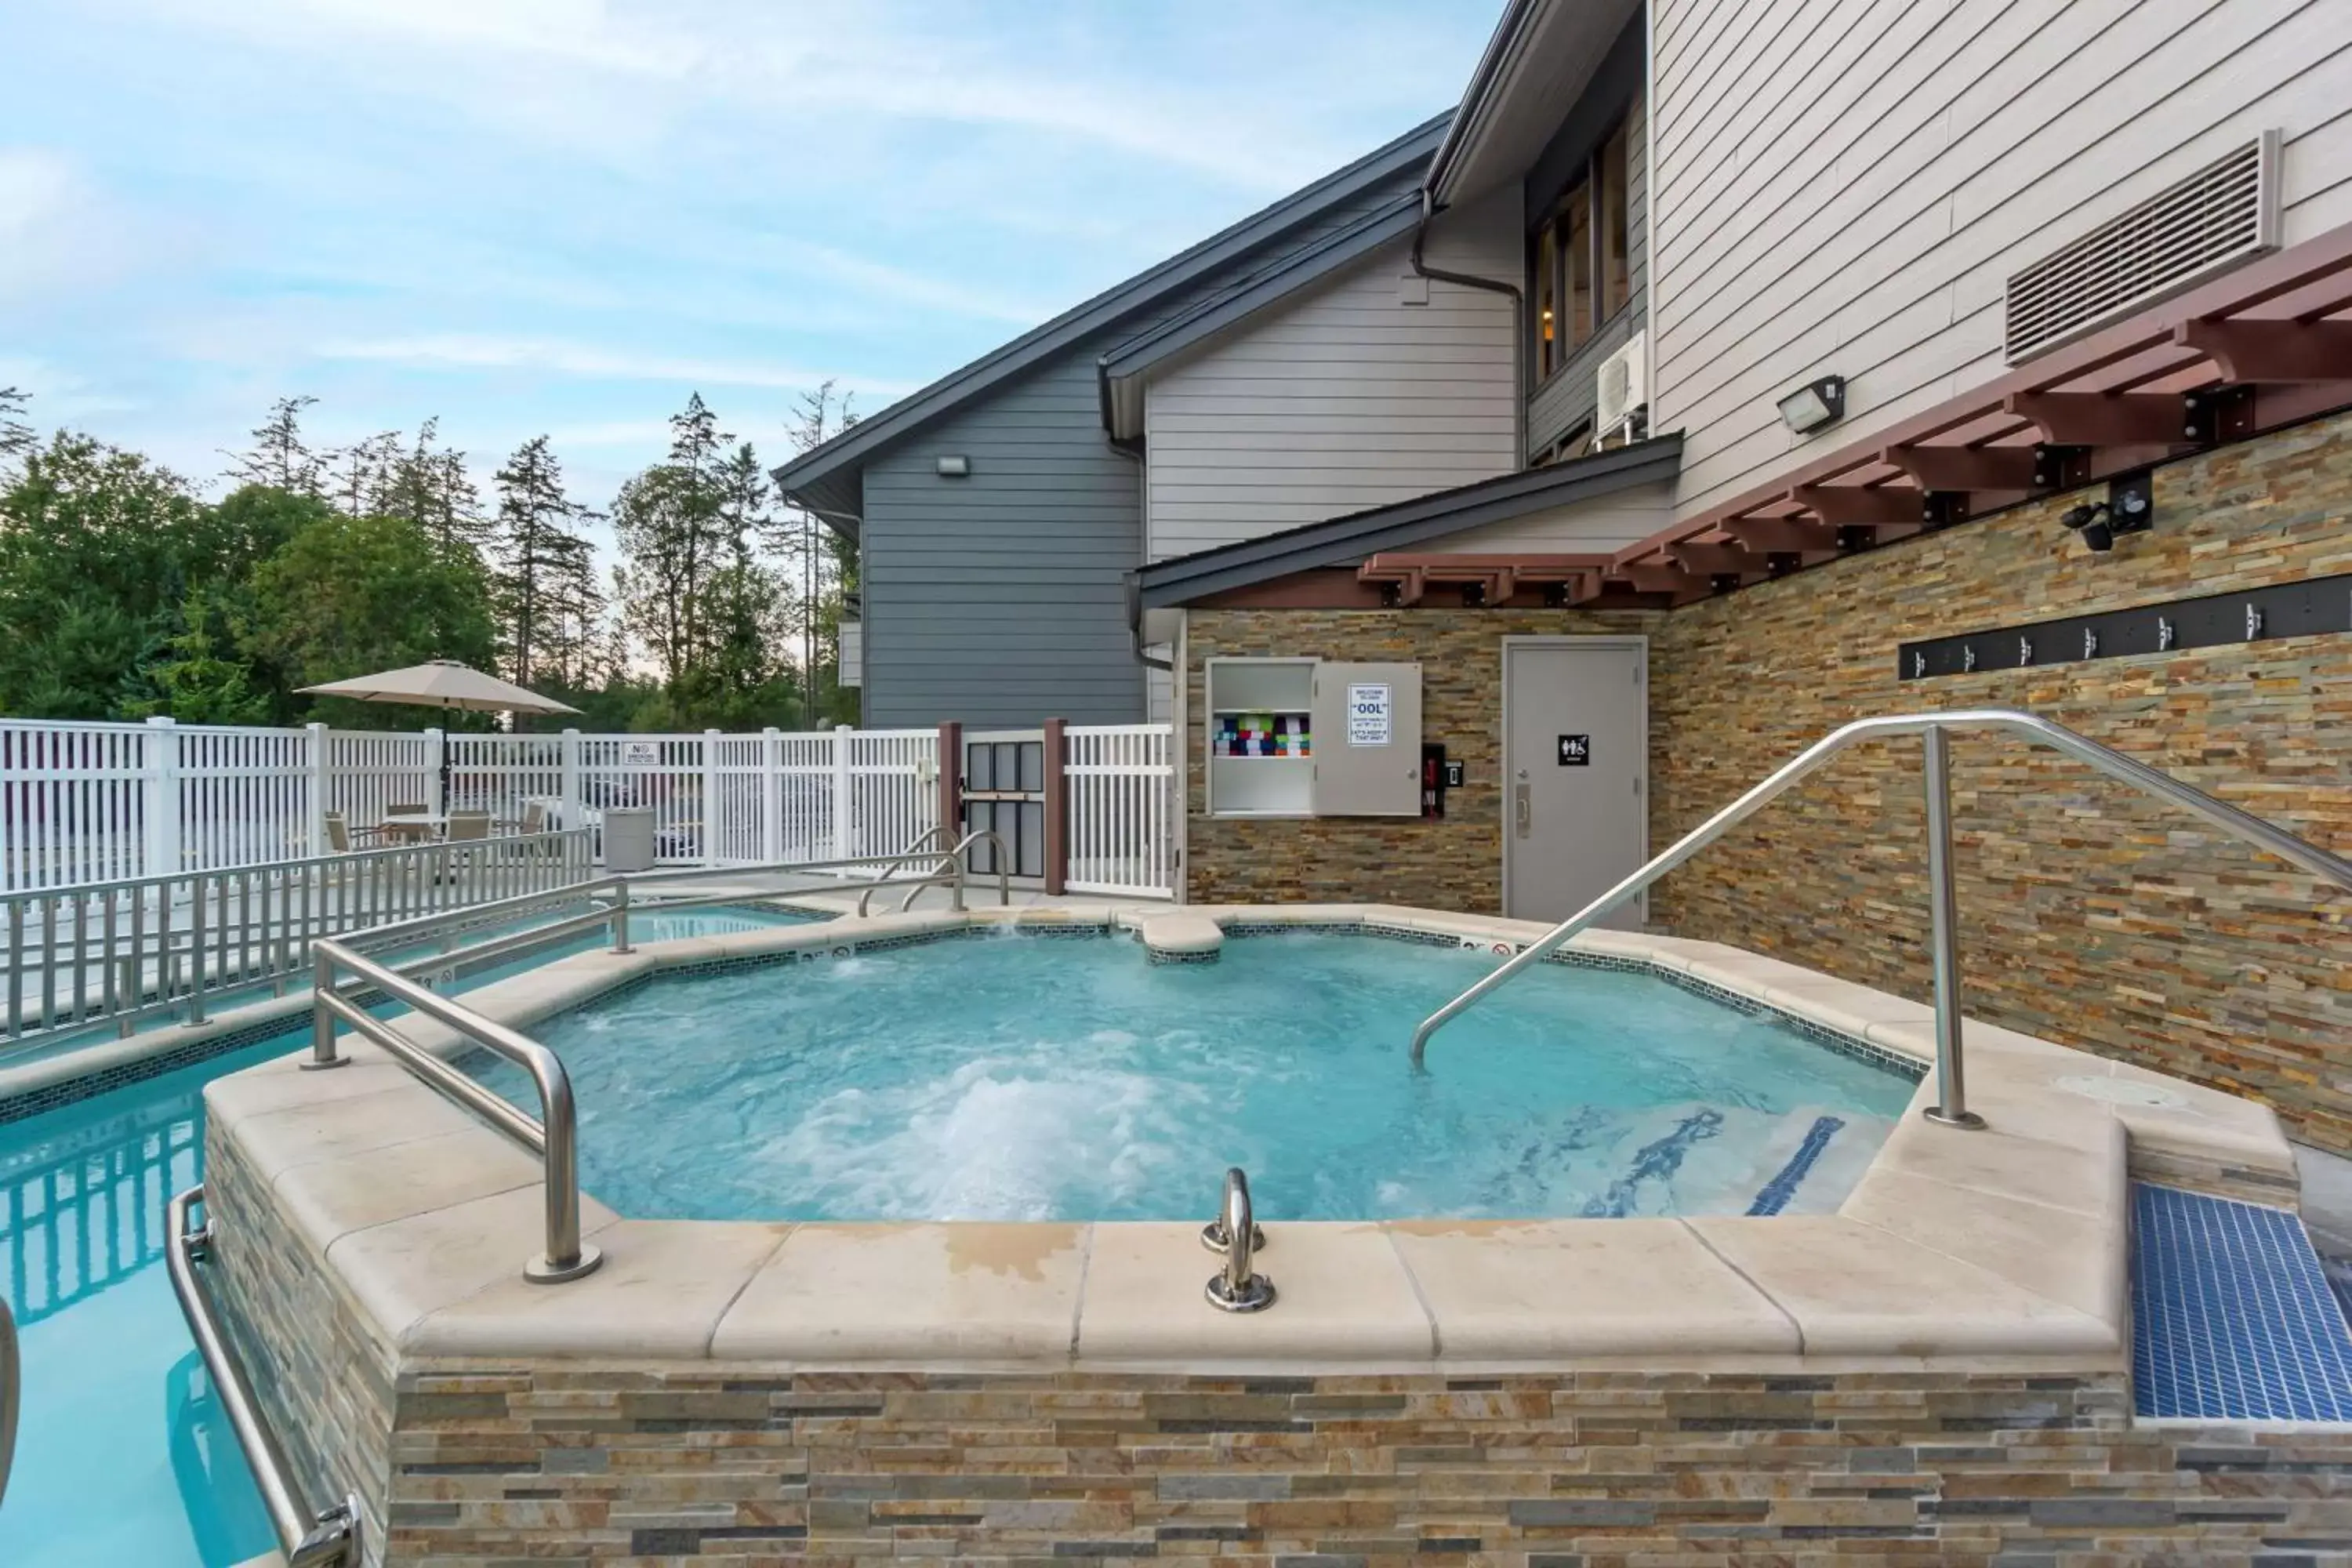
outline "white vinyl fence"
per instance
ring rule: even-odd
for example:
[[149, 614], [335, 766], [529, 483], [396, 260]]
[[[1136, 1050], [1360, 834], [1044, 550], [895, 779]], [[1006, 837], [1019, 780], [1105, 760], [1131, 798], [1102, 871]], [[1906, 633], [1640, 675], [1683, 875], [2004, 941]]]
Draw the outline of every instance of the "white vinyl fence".
[[1172, 728], [1165, 723], [1114, 726], [1069, 726], [1066, 731], [1066, 788], [1068, 804], [1066, 888], [1073, 892], [1172, 897], [1175, 782]]
[[[398, 807], [488, 811], [501, 831], [600, 826], [604, 811], [625, 806], [655, 811], [656, 857], [664, 865], [742, 865], [897, 854], [938, 823], [939, 735], [928, 730], [641, 735], [417, 733], [200, 727], [155, 719], [142, 724], [0, 720], [0, 892], [258, 865], [327, 852], [329, 812], [355, 830], [378, 825]], [[1067, 887], [1093, 893], [1168, 897], [1174, 886], [1172, 736], [1167, 725], [1074, 726], [1066, 730]]]

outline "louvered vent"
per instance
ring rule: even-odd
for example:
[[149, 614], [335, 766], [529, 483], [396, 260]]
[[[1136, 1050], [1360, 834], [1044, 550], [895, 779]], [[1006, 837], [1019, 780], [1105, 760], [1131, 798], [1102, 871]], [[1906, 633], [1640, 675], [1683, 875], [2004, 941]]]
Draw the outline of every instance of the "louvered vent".
[[2265, 132], [2256, 140], [2126, 212], [2008, 280], [2006, 293], [2006, 355], [2013, 363], [2084, 334], [2126, 314], [2276, 246], [2276, 173], [2280, 147], [2276, 132]]

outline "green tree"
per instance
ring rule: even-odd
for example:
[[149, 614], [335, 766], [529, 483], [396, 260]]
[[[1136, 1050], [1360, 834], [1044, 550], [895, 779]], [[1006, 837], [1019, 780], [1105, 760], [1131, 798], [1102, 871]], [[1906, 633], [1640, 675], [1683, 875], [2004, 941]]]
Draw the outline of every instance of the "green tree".
[[306, 444], [299, 428], [302, 414], [318, 401], [314, 396], [303, 395], [277, 399], [264, 423], [250, 432], [256, 445], [245, 452], [226, 454], [232, 460], [231, 477], [249, 485], [261, 485], [297, 495], [314, 496], [322, 492], [325, 462]]
[[464, 547], [482, 552], [491, 545], [498, 524], [482, 510], [480, 494], [466, 467], [464, 452], [437, 446], [438, 418], [428, 418], [421, 426], [411, 447], [387, 456], [372, 510], [409, 521], [426, 531], [445, 552]]
[[560, 462], [543, 434], [520, 447], [495, 476], [499, 493], [496, 587], [505, 667], [517, 682], [527, 686], [542, 678], [570, 688], [584, 678], [603, 610], [592, 542], [577, 531], [577, 523], [592, 514], [566, 496]]
[[190, 600], [183, 629], [169, 644], [169, 656], [149, 667], [145, 678], [154, 695], [127, 704], [131, 717], [167, 714], [184, 723], [257, 725], [277, 721], [270, 693], [256, 689], [252, 667], [237, 655], [235, 645], [219, 626], [222, 613], [200, 594]]
[[715, 416], [696, 393], [684, 410], [670, 420], [673, 437], [668, 460], [645, 470], [623, 484], [610, 514], [623, 562], [614, 574], [624, 626], [643, 643], [672, 689], [695, 683], [710, 650], [709, 592], [714, 576], [736, 553], [727, 535], [723, 469], [725, 447], [734, 438], [718, 430]]
[[34, 446], [36, 438], [34, 429], [21, 418], [30, 396], [15, 386], [0, 387], [0, 478], [13, 473], [13, 464]]
[[[258, 567], [253, 578], [255, 617], [246, 640], [248, 648], [286, 672], [290, 685], [310, 685], [440, 658], [485, 668], [493, 660], [496, 637], [488, 575], [471, 552], [446, 553], [418, 526], [404, 519], [336, 514], [310, 522]], [[322, 698], [313, 716], [351, 728], [411, 728], [448, 721], [441, 711]]]
[[77, 435], [60, 434], [46, 446], [26, 449], [18, 474], [0, 495], [0, 621], [10, 634], [0, 641], [0, 711], [27, 716], [88, 719], [122, 716], [143, 695], [142, 672], [183, 629], [181, 609], [191, 590], [218, 573], [224, 552], [217, 520], [179, 477], [140, 457]]

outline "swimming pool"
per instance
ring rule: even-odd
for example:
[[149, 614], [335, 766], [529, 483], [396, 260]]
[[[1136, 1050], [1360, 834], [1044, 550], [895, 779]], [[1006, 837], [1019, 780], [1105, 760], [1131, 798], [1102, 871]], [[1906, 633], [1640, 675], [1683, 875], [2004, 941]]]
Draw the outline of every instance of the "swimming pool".
[[[135, 1563], [141, 1568], [230, 1568], [276, 1547], [268, 1519], [186, 1331], [163, 1266], [166, 1199], [203, 1177], [203, 1086], [211, 1079], [301, 1047], [310, 1037], [307, 1016], [270, 1037], [189, 1067], [16, 1121], [0, 1122], [0, 1285], [20, 1326], [25, 1379], [16, 1458], [0, 1517], [0, 1563], [9, 1568], [85, 1568]], [[764, 908], [702, 907], [639, 914], [632, 923], [635, 940], [655, 942], [796, 923], [814, 917]], [[597, 942], [593, 934], [457, 982], [465, 992]]]
[[[583, 1186], [622, 1214], [638, 1217], [867, 1219], [1143, 1219], [1207, 1215], [1227, 1165], [1244, 1165], [1266, 1218], [1503, 1217], [1746, 1213], [1764, 1200], [1800, 1213], [1833, 1210], [1911, 1098], [1916, 1080], [1639, 971], [1543, 966], [1453, 1026], [1437, 1071], [1415, 1077], [1404, 1058], [1413, 1023], [1496, 963], [1492, 953], [1346, 933], [1236, 937], [1213, 964], [1154, 965], [1133, 942], [1025, 937], [966, 939], [715, 975], [660, 978], [536, 1027], [567, 1064], [582, 1110]], [[503, 1094], [529, 1099], [520, 1073], [488, 1063], [477, 1069]]]

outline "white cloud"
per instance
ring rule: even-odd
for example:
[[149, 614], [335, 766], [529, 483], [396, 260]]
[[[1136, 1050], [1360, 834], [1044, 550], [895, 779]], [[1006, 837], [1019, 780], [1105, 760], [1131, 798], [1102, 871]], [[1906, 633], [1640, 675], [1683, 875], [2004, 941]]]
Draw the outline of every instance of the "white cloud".
[[875, 381], [848, 374], [772, 365], [621, 352], [562, 341], [458, 333], [443, 333], [386, 338], [329, 340], [312, 348], [312, 358], [333, 361], [359, 361], [427, 366], [538, 371], [587, 379], [799, 389], [811, 389], [831, 379], [869, 395], [894, 396], [912, 388], [908, 384]]

